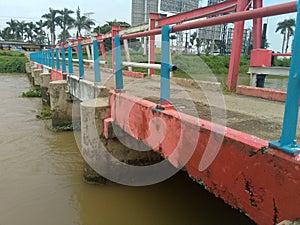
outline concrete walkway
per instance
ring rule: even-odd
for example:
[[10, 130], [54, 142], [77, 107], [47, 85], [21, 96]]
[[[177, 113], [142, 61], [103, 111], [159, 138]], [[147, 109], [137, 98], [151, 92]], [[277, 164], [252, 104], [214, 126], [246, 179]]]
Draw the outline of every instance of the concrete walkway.
[[[177, 81], [176, 83], [172, 82], [171, 87], [171, 103], [175, 106], [176, 110], [195, 116], [199, 116], [199, 118], [225, 125], [231, 128], [268, 140], [276, 140], [280, 138], [285, 104], [281, 102], [277, 102], [263, 99], [243, 96], [230, 93], [223, 93], [215, 88], [208, 87], [206, 83], [198, 85], [202, 88], [192, 86], [182, 85]], [[132, 95], [155, 102], [159, 103], [160, 87], [159, 76], [154, 76], [151, 78], [146, 78], [142, 79], [124, 76], [124, 84], [126, 93]], [[114, 74], [110, 70], [101, 71], [102, 83], [100, 84], [114, 90], [115, 84]], [[85, 69], [85, 80], [94, 81], [93, 73], [93, 69]], [[300, 138], [299, 134], [300, 130], [298, 125], [298, 139]], [[78, 70], [75, 69], [75, 74], [78, 74]]]

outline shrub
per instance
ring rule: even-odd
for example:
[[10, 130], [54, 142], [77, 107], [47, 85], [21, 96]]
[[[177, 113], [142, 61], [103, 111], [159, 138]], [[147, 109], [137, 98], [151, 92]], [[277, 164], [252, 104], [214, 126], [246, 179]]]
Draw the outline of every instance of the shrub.
[[24, 53], [19, 52], [15, 51], [0, 51], [0, 73], [24, 73], [26, 72], [25, 65], [28, 61], [28, 60], [24, 54]]
[[41, 91], [39, 90], [31, 90], [33, 89], [29, 90], [28, 92], [24, 92], [22, 93], [22, 97], [41, 97]]

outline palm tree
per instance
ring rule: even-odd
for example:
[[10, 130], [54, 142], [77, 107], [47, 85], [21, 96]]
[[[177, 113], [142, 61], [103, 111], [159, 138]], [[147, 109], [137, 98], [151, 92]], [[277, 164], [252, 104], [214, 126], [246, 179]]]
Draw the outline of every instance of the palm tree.
[[29, 42], [32, 42], [34, 36], [34, 32], [36, 28], [36, 26], [33, 22], [29, 22], [28, 24], [27, 22], [27, 25], [25, 29], [25, 34], [26, 32], [25, 36]]
[[14, 39], [17, 40], [19, 36], [18, 29], [18, 24], [17, 20], [14, 20], [12, 19], [8, 22], [5, 23], [9, 26], [9, 28], [12, 33]]
[[8, 41], [14, 38], [15, 37], [11, 34], [11, 32], [12, 34], [11, 29], [10, 27], [5, 27], [7, 28], [4, 28], [0, 35], [2, 38], [3, 39], [6, 41]]
[[17, 25], [19, 34], [19, 38], [20, 40], [24, 40], [24, 33], [26, 32], [26, 28], [27, 24], [25, 21], [20, 21], [22, 22], [17, 21]]
[[170, 36], [171, 43], [171, 47], [175, 46], [174, 45], [174, 40], [178, 39], [177, 38], [177, 36], [173, 34], [173, 35]]
[[287, 53], [289, 47], [290, 37], [294, 35], [294, 28], [296, 24], [295, 19], [290, 19], [286, 21], [287, 31], [287, 43], [285, 51]]
[[60, 15], [58, 18], [59, 20], [59, 24], [62, 29], [61, 37], [61, 41], [65, 42], [67, 38], [71, 37], [68, 31], [68, 30], [72, 28], [75, 21], [75, 20], [69, 15], [74, 13], [75, 12], [66, 8], [65, 8], [62, 10], [58, 11]]
[[290, 37], [294, 35], [295, 19], [286, 19], [283, 21], [278, 23], [277, 26], [276, 32], [281, 31], [279, 32], [283, 35], [282, 52], [282, 53], [286, 52], [287, 53], [289, 47]]
[[57, 16], [58, 10], [55, 10], [51, 8], [49, 8], [49, 13], [42, 15], [42, 18], [46, 19], [45, 24], [46, 27], [50, 30], [51, 38], [51, 44], [54, 45], [55, 45], [56, 40], [56, 36], [55, 31], [56, 27], [59, 23], [59, 20]]
[[45, 22], [41, 20], [37, 21], [39, 22], [36, 22], [34, 31], [36, 35], [34, 35], [35, 42], [38, 44], [44, 44], [44, 41], [46, 37], [44, 36], [46, 35], [44, 29], [43, 31], [43, 27], [45, 27]]
[[80, 36], [82, 36], [81, 31], [81, 30], [85, 29], [86, 30], [90, 30], [93, 25], [95, 25], [94, 21], [85, 16], [81, 16], [80, 8], [78, 7], [76, 11], [76, 16], [77, 14], [76, 20], [74, 25], [77, 29], [77, 37]]

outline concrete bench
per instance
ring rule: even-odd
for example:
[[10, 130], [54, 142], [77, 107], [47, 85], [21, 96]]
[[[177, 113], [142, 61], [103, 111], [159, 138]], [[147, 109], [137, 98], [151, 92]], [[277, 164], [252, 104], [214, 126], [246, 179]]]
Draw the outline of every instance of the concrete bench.
[[250, 66], [249, 69], [248, 73], [250, 76], [250, 86], [256, 86], [257, 74], [262, 74], [278, 76], [283, 76], [288, 77], [290, 72], [290, 67], [258, 67]]

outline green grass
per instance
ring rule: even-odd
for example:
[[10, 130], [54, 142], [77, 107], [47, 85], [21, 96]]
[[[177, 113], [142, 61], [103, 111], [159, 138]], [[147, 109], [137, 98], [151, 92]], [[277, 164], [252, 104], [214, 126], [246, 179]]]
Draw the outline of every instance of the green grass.
[[28, 61], [28, 60], [23, 53], [15, 51], [0, 51], [0, 73], [24, 73], [26, 72], [25, 65]]
[[23, 92], [22, 94], [22, 97], [26, 97], [30, 98], [41, 97], [41, 91], [39, 90], [34, 90], [32, 89], [27, 92]]
[[52, 117], [51, 110], [49, 106], [43, 106], [41, 113], [38, 115], [36, 115], [36, 119], [37, 118], [41, 120], [48, 120], [52, 119]]

